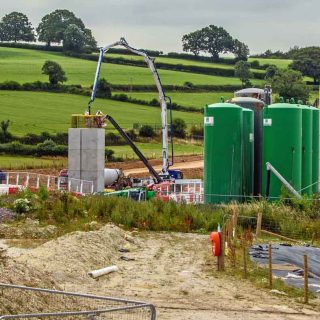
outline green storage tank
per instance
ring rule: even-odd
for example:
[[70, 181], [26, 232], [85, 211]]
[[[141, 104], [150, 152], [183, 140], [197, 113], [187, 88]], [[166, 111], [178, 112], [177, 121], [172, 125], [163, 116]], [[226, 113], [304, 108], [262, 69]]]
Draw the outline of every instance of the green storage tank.
[[319, 186], [320, 164], [320, 114], [320, 110], [319, 109], [314, 107], [309, 107], [312, 111], [313, 115], [313, 130], [312, 151], [312, 173], [313, 193], [318, 193], [319, 191]]
[[204, 181], [205, 203], [227, 203], [233, 200], [241, 202], [242, 198], [242, 144], [243, 122], [243, 113], [242, 108], [233, 104], [225, 103], [217, 103], [205, 107], [204, 120]]
[[243, 194], [245, 198], [249, 198], [253, 196], [253, 183], [254, 175], [253, 177], [254, 169], [254, 112], [249, 109], [243, 108]]
[[302, 167], [301, 172], [302, 176], [301, 179], [301, 190], [302, 188], [301, 194], [312, 195], [312, 165], [312, 150], [313, 128], [313, 113], [309, 106], [300, 105], [299, 107], [302, 109]]
[[[297, 191], [301, 191], [301, 169], [302, 133], [302, 109], [293, 104], [283, 103], [277, 103], [264, 108], [263, 115], [263, 189], [264, 193], [266, 190], [266, 162], [270, 162], [275, 168]], [[274, 199], [280, 196], [282, 183], [271, 173], [270, 190], [270, 198]]]

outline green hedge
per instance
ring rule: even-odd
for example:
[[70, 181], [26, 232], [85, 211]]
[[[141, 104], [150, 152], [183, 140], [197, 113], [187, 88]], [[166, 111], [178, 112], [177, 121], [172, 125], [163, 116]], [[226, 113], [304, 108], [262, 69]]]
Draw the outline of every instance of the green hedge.
[[[205, 67], [193, 65], [173, 64], [165, 63], [161, 62], [157, 62], [156, 65], [157, 69], [162, 69], [174, 71], [195, 73], [202, 74], [218, 76], [229, 77], [234, 77], [234, 69], [229, 69], [214, 67]], [[136, 60], [126, 59], [122, 57], [114, 58], [107, 56], [103, 58], [103, 62], [115, 64], [127, 65], [141, 67], [145, 67], [146, 65], [145, 61], [141, 60]], [[88, 60], [94, 61], [98, 61], [98, 55], [76, 53], [72, 52], [68, 52], [67, 55], [73, 57]], [[253, 72], [254, 78], [259, 79], [264, 79], [264, 73]]]
[[31, 43], [22, 43], [0, 42], [0, 47], [19, 48], [24, 49], [28, 49], [46, 51], [61, 52], [63, 51], [63, 47], [61, 46], [52, 46], [42, 45]]
[[[0, 154], [22, 155], [23, 156], [68, 156], [68, 146], [64, 145], [59, 145], [55, 144], [52, 140], [47, 140], [42, 143], [35, 145], [31, 145], [23, 144], [19, 142], [15, 141], [10, 143], [0, 144]], [[119, 160], [113, 157], [115, 151], [105, 148], [105, 155], [108, 161]]]

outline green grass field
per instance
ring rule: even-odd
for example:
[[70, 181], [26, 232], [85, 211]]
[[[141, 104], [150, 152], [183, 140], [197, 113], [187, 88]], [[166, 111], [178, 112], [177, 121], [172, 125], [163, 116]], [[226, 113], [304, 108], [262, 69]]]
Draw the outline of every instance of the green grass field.
[[63, 168], [67, 166], [67, 158], [48, 158], [46, 157], [42, 158], [38, 158], [22, 156], [0, 155], [0, 170], [24, 170], [40, 168], [59, 168], [57, 169]]
[[[11, 132], [18, 135], [23, 135], [27, 133], [39, 133], [44, 131], [53, 132], [66, 132], [70, 126], [71, 118], [71, 114], [83, 114], [87, 107], [89, 97], [67, 94], [60, 94], [36, 92], [4, 91], [0, 91], [1, 110], [0, 117], [0, 121], [8, 119], [11, 121], [10, 128]], [[133, 123], [141, 123], [160, 124], [160, 108], [151, 107], [109, 100], [97, 99], [94, 104], [92, 109], [93, 111], [100, 110], [113, 116], [123, 128], [132, 128]], [[202, 123], [202, 114], [175, 111], [174, 118], [181, 118], [185, 120], [188, 125]]]
[[[192, 65], [193, 66], [197, 66], [211, 68], [231, 69], [233, 70], [234, 69], [234, 65], [225, 64], [221, 63], [209, 62], [192, 60], [175, 58], [161, 57], [155, 57], [155, 62], [171, 64], [174, 65], [179, 64], [188, 66]], [[106, 55], [107, 57], [116, 58], [123, 58], [129, 60], [143, 60], [142, 56], [133, 55], [113, 54], [107, 53]], [[262, 73], [266, 72], [264, 70], [254, 69], [250, 69], [253, 71]]]
[[[162, 145], [158, 143], [136, 143], [137, 146], [148, 159], [159, 158], [162, 156]], [[186, 144], [182, 144], [174, 143], [174, 151], [175, 155], [194, 155], [203, 153], [203, 146], [199, 145], [190, 144], [190, 143]], [[126, 145], [122, 146], [110, 146], [109, 148], [115, 152], [115, 156], [123, 158], [124, 160], [129, 159], [127, 160], [137, 159], [137, 157], [130, 147]]]
[[[201, 109], [207, 104], [211, 104], [216, 103], [221, 101], [220, 98], [223, 97], [226, 99], [233, 98], [233, 92], [207, 92], [203, 93], [199, 92], [195, 93], [183, 92], [166, 92], [167, 96], [171, 97], [172, 101], [180, 105], [188, 107], [192, 107]], [[155, 98], [158, 99], [159, 95], [155, 92], [125, 92], [130, 97], [143, 100], [149, 101]], [[114, 94], [118, 94], [121, 92], [114, 92]]]
[[282, 68], [283, 69], [288, 67], [291, 62], [292, 64], [292, 60], [286, 59], [276, 59], [258, 58], [249, 58], [248, 61], [251, 62], [255, 60], [259, 61], [260, 65], [267, 64], [271, 64], [276, 65], [278, 68]]
[[[40, 72], [45, 60], [52, 60], [58, 62], [65, 71], [68, 79], [67, 84], [80, 84], [84, 86], [90, 86], [93, 82], [97, 62], [67, 57], [60, 53], [31, 50], [25, 49], [8, 48], [0, 47], [0, 82], [12, 80], [20, 82], [48, 81], [48, 77]], [[103, 64], [101, 72], [101, 76], [107, 79], [110, 83], [117, 84], [127, 84], [146, 85], [154, 84], [153, 78], [148, 68], [136, 67], [113, 64]], [[161, 80], [164, 85], [182, 85], [187, 81], [197, 85], [236, 85], [240, 84], [240, 80], [233, 77], [223, 77], [165, 70], [159, 70]], [[252, 80], [256, 84], [263, 84], [262, 80]]]

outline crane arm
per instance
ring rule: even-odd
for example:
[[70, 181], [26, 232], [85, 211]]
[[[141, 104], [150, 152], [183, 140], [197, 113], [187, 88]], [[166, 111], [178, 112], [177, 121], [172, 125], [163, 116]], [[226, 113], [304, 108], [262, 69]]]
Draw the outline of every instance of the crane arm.
[[167, 113], [167, 105], [166, 98], [160, 78], [154, 63], [154, 59], [150, 57], [144, 52], [140, 50], [134, 48], [130, 46], [124, 38], [121, 38], [120, 41], [115, 42], [105, 47], [100, 48], [99, 58], [98, 63], [96, 70], [93, 88], [90, 100], [88, 106], [88, 111], [90, 115], [91, 104], [95, 101], [96, 96], [97, 86], [99, 81], [99, 77], [102, 63], [104, 55], [110, 48], [117, 46], [122, 46], [134, 53], [143, 57], [149, 68], [150, 69], [159, 93], [159, 98], [161, 106], [161, 112], [162, 134], [162, 157], [163, 161], [162, 168], [162, 175], [168, 175], [169, 164], [168, 147], [168, 136]]

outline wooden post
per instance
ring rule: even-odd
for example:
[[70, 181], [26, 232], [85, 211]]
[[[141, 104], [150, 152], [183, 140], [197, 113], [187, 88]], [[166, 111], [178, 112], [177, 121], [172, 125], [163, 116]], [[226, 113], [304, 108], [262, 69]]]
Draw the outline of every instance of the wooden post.
[[238, 215], [235, 211], [232, 218], [233, 222], [233, 228], [232, 232], [233, 230], [233, 235], [231, 235], [235, 238], [236, 237], [237, 223], [238, 219]]
[[257, 218], [256, 234], [257, 237], [260, 237], [261, 233], [262, 217], [262, 212], [259, 212]]
[[272, 244], [269, 244], [269, 286], [272, 290], [273, 271], [272, 268]]
[[308, 287], [308, 256], [306, 255], [304, 255], [304, 303], [308, 303], [309, 292]]
[[223, 227], [220, 234], [221, 242], [221, 253], [219, 257], [218, 255], [218, 271], [224, 271], [224, 267], [225, 267], [224, 263], [225, 245], [225, 228]]
[[247, 263], [246, 250], [246, 246], [243, 240], [243, 276], [246, 280], [247, 276]]

